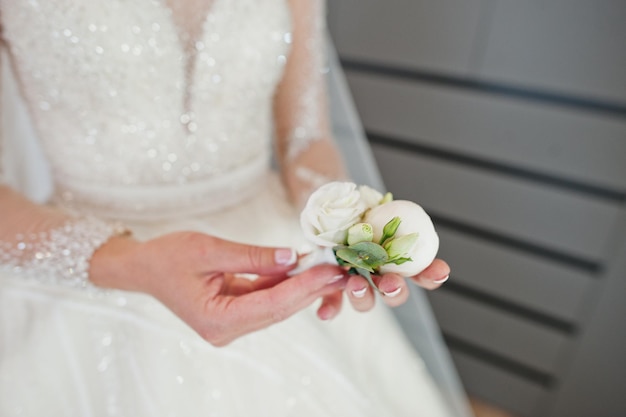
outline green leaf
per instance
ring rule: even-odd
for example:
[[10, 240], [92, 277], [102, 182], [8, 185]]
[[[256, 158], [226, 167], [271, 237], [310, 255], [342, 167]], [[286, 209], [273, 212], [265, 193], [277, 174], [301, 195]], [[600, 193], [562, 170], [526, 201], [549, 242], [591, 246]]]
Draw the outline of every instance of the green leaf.
[[370, 274], [376, 273], [375, 269], [389, 261], [389, 257], [386, 251], [379, 245], [372, 242], [360, 242], [348, 247], [344, 246], [337, 246], [333, 248], [336, 257], [339, 264], [343, 266], [349, 266], [348, 274], [357, 274], [363, 276], [373, 288], [379, 291]]
[[395, 216], [397, 217], [392, 218], [384, 227], [382, 236], [379, 242], [380, 245], [383, 245], [387, 239], [392, 238], [395, 234], [401, 222], [401, 221], [400, 217]]
[[379, 288], [376, 285], [373, 280], [369, 271], [359, 268], [355, 268], [356, 272], [367, 280], [370, 286], [377, 291], [380, 292]]
[[389, 257], [388, 253], [379, 245], [375, 243], [371, 242], [360, 242], [350, 246], [349, 249], [353, 250], [357, 252], [359, 257], [368, 265], [372, 268], [376, 268], [388, 262]]
[[336, 251], [336, 257], [344, 261], [349, 265], [367, 270], [373, 273], [374, 271], [372, 267], [361, 257], [360, 258], [359, 252], [350, 248], [343, 248]]
[[398, 257], [389, 260], [388, 263], [392, 263], [398, 265], [400, 265], [407, 262], [412, 261], [412, 258], [408, 257]]
[[391, 192], [387, 192], [382, 199], [379, 204], [381, 204], [379, 205], [385, 204], [393, 200], [393, 196]]
[[342, 245], [337, 245], [332, 248], [334, 254], [337, 261], [340, 266], [344, 266], [348, 265], [348, 263], [342, 259], [337, 256], [337, 251], [344, 248], [348, 248], [346, 246]]
[[339, 266], [349, 266], [351, 265], [342, 259], [336, 256], [336, 259]]
[[354, 268], [356, 273], [359, 275], [363, 276], [365, 278], [371, 283], [373, 283], [371, 280], [371, 274], [368, 270], [360, 268]]
[[418, 233], [411, 233], [406, 235], [394, 238], [391, 238], [386, 241], [383, 246], [388, 253], [391, 258], [402, 257], [406, 257], [412, 250], [416, 243], [418, 239]]

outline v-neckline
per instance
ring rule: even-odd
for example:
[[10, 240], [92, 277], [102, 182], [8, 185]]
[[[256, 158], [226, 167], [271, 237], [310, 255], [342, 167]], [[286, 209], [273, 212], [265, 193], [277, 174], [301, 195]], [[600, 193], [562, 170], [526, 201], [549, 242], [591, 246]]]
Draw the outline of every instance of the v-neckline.
[[[196, 67], [197, 53], [197, 47], [205, 37], [208, 23], [215, 13], [215, 9], [220, 5], [221, 0], [204, 0], [206, 3], [200, 16], [195, 18], [195, 26], [189, 31], [185, 31], [183, 24], [188, 16], [198, 16], [192, 12], [197, 9], [193, 7], [185, 15], [177, 14], [175, 6], [176, 0], [159, 0], [161, 7], [163, 7], [168, 15], [170, 23], [176, 37], [177, 42], [183, 57], [184, 92], [183, 101], [183, 108], [185, 113], [191, 114], [191, 93], [194, 81], [194, 75]], [[177, 0], [181, 3], [189, 3], [185, 0]], [[186, 5], [182, 7], [190, 7]]]
[[[173, 27], [177, 34], [178, 41], [184, 51], [187, 51], [203, 38], [206, 28], [206, 24], [214, 13], [214, 9], [218, 6], [219, 0], [160, 0], [161, 3], [168, 13]], [[195, 20], [194, 25], [191, 26], [191, 30], [185, 31], [186, 24], [192, 15]], [[181, 10], [194, 2], [198, 2], [198, 9], [194, 5], [183, 13]], [[176, 7], [174, 3], [187, 3], [187, 5]], [[203, 6], [201, 10], [199, 6]]]

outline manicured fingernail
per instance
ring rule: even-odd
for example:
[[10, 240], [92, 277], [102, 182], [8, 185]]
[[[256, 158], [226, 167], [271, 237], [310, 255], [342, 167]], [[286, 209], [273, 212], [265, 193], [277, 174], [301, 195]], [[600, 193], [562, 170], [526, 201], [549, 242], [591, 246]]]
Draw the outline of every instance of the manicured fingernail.
[[364, 287], [364, 288], [357, 290], [353, 290], [351, 291], [352, 295], [356, 298], [363, 298], [365, 295], [367, 291], [367, 287]]
[[274, 254], [275, 262], [280, 265], [292, 265], [296, 263], [297, 259], [297, 254], [295, 250], [288, 248], [283, 248], [275, 250]]
[[329, 284], [330, 284], [334, 283], [344, 278], [344, 274], [340, 274], [333, 276], [329, 282]]
[[445, 282], [449, 279], [449, 275], [448, 275], [443, 278], [438, 280], [434, 280], [433, 283], [437, 284], [441, 284]]
[[395, 290], [390, 292], [387, 292], [383, 291], [383, 294], [388, 297], [394, 297], [398, 295], [401, 291], [402, 289], [403, 288], [399, 287]]

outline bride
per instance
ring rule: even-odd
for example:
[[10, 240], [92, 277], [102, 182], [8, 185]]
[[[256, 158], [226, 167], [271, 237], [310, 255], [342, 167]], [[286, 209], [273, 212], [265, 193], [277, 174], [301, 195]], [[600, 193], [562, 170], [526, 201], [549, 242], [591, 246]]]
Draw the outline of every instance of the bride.
[[[325, 106], [322, 47], [323, 7], [320, 0], [135, 0], [100, 0], [18, 1], [0, 0], [0, 22], [5, 53], [41, 144], [53, 184], [52, 195], [39, 205], [26, 198], [14, 172], [25, 169], [19, 162], [20, 137], [4, 137], [5, 182], [0, 193], [0, 416], [15, 416], [452, 416], [439, 391], [386, 308], [373, 308], [376, 297], [362, 277], [349, 277], [336, 266], [322, 265], [287, 279], [297, 260], [295, 249], [307, 250], [298, 231], [297, 212], [311, 191], [322, 183], [345, 176], [343, 165], [330, 136]], [[397, 306], [408, 300], [408, 286], [400, 276], [386, 275], [378, 281], [386, 305]], [[413, 280], [427, 289], [437, 288], [450, 272], [444, 261], [438, 260]], [[280, 170], [280, 178], [269, 169], [272, 144]], [[353, 308], [341, 308], [345, 297]]]

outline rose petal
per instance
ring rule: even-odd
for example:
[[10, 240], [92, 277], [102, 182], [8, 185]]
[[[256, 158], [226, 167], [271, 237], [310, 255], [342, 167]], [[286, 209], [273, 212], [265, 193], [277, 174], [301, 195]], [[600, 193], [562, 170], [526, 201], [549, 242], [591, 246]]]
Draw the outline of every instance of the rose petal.
[[312, 242], [320, 245], [339, 244], [345, 242], [347, 229], [354, 224], [359, 222], [367, 208], [357, 188], [356, 184], [347, 182], [333, 182], [321, 187], [311, 195], [300, 217], [301, 225], [306, 238]]

